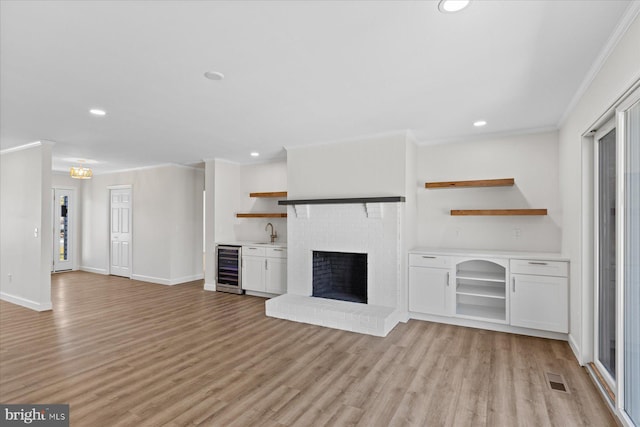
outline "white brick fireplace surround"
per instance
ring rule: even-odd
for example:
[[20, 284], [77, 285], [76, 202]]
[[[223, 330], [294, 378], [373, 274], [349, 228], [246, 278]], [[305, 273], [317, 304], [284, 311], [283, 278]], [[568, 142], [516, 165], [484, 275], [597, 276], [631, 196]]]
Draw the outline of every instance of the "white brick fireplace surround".
[[[401, 201], [391, 202], [359, 202], [319, 204], [308, 204], [288, 201], [288, 267], [287, 294], [266, 301], [266, 315], [289, 320], [380, 336], [386, 336], [400, 320], [399, 304], [400, 296], [402, 248], [402, 231], [405, 205]], [[368, 304], [357, 303], [312, 297], [312, 251], [367, 253], [367, 284]]]

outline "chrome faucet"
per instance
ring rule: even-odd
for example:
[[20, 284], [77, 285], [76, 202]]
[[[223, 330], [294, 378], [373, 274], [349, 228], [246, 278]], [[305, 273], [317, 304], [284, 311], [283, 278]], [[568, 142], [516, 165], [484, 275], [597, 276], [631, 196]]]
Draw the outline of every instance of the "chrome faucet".
[[271, 227], [271, 232], [270, 237], [272, 245], [273, 244], [277, 238], [277, 232], [276, 232], [272, 223], [268, 223], [265, 228], [265, 231], [269, 230], [268, 229], [270, 225]]

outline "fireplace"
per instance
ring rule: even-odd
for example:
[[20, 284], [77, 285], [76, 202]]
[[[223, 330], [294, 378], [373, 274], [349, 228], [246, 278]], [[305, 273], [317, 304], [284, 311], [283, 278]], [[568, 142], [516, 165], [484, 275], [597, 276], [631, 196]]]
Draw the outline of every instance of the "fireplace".
[[312, 286], [312, 296], [317, 297], [338, 300], [367, 304], [367, 253], [354, 253], [313, 251]]
[[[288, 249], [287, 276], [287, 293], [265, 301], [265, 311], [268, 316], [385, 337], [401, 319], [406, 319], [406, 288], [404, 284], [404, 276], [407, 271], [403, 241], [405, 231], [403, 226], [404, 216], [404, 197], [308, 200], [283, 200], [278, 203], [288, 205], [287, 217]], [[346, 261], [349, 266], [340, 265]]]

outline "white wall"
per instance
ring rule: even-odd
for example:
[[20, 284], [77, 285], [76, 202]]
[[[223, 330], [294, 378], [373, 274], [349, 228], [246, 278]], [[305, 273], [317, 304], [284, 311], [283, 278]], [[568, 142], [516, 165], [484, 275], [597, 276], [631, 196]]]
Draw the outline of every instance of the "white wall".
[[[558, 133], [552, 132], [455, 143], [423, 146], [418, 147], [417, 175], [418, 179], [418, 246], [441, 248], [513, 250], [560, 252], [562, 214], [558, 181]], [[450, 209], [496, 209], [501, 208], [548, 208], [548, 216], [450, 216]], [[507, 187], [424, 189], [424, 182], [487, 179], [515, 178], [515, 186]]]
[[0, 239], [1, 243], [0, 270], [0, 298], [39, 311], [51, 309], [51, 297], [50, 274], [52, 254], [51, 180], [51, 144], [31, 144], [23, 149], [5, 150], [0, 156]]
[[562, 125], [559, 135], [560, 151], [560, 174], [562, 205], [564, 213], [562, 248], [563, 254], [571, 258], [570, 321], [570, 343], [579, 354], [582, 364], [592, 360], [593, 340], [593, 316], [592, 243], [591, 239], [592, 221], [589, 213], [592, 209], [590, 181], [592, 164], [589, 160], [590, 138], [582, 138], [615, 103], [640, 77], [640, 18], [637, 17], [609, 56], [588, 88]]
[[[287, 212], [286, 206], [277, 205], [278, 198], [250, 198], [249, 193], [254, 192], [263, 192], [286, 191], [288, 187], [287, 174], [287, 163], [283, 161], [240, 166], [239, 170], [241, 186], [239, 195], [237, 212]], [[236, 218], [235, 220], [234, 229], [236, 239], [241, 241], [266, 242], [270, 240], [270, 233], [264, 230], [268, 222], [272, 223], [278, 235], [277, 242], [287, 242], [287, 218]]]
[[82, 229], [82, 185], [85, 180], [75, 179], [71, 178], [67, 172], [52, 171], [52, 188], [73, 189], [73, 196], [72, 205], [70, 210], [71, 220], [73, 223], [71, 232], [72, 262], [72, 270], [79, 270], [82, 250], [80, 234]]
[[165, 284], [174, 284], [202, 278], [202, 193], [204, 189], [204, 176], [202, 170], [170, 165], [95, 176], [83, 185], [82, 198], [84, 217], [82, 225], [82, 269], [104, 274], [108, 274], [109, 252], [109, 185], [132, 185], [133, 210], [132, 221], [132, 278]]
[[205, 160], [205, 199], [205, 247], [204, 276], [205, 280], [204, 289], [211, 290], [215, 290], [216, 266], [215, 252], [216, 242], [216, 232], [215, 228], [216, 216], [216, 202], [215, 204], [216, 191], [215, 187], [216, 181], [216, 159]]
[[320, 145], [299, 147], [287, 147], [288, 186], [288, 199], [338, 198], [388, 196], [405, 195], [405, 173], [406, 131], [390, 134], [367, 137], [341, 142]]

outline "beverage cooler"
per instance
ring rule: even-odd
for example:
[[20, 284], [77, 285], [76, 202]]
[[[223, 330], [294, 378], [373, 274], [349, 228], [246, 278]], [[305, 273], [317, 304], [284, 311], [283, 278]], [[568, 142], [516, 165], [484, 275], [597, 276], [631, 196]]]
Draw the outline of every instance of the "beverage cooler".
[[216, 290], [219, 291], [239, 294], [243, 294], [241, 278], [241, 246], [223, 245], [218, 245], [216, 249], [217, 270], [216, 285]]

